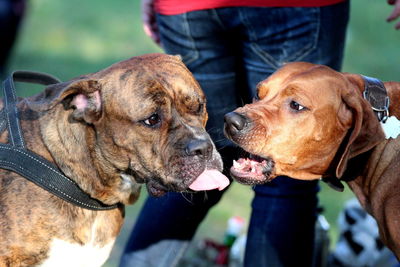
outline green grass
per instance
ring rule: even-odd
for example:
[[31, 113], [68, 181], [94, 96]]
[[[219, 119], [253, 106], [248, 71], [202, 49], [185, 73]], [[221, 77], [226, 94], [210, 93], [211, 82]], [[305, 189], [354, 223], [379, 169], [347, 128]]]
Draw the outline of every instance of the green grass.
[[[74, 0], [64, 1], [36, 0], [28, 2], [29, 6], [19, 37], [11, 58], [10, 69], [24, 69], [47, 72], [66, 80], [79, 75], [97, 71], [117, 61], [142, 54], [161, 51], [142, 31], [139, 1]], [[365, 0], [361, 1], [353, 0], [343, 71], [359, 73], [380, 78], [384, 80], [400, 80], [400, 31], [395, 31], [392, 25], [384, 21], [392, 9], [386, 5], [386, 1]], [[229, 217], [239, 215], [248, 220], [250, 212], [250, 205], [253, 194], [251, 188], [235, 183], [218, 205], [212, 209], [196, 235], [196, 239], [207, 237], [221, 239]], [[321, 184], [320, 202], [325, 209], [324, 213], [331, 225], [330, 233], [333, 240], [337, 238], [336, 218], [343, 205], [344, 201], [353, 196], [348, 188], [344, 193], [338, 193]], [[127, 220], [110, 258], [106, 266], [116, 266], [119, 256], [146, 194], [144, 190], [139, 202], [127, 208]], [[24, 96], [38, 92], [41, 88], [20, 86], [19, 95]]]
[[75, 76], [96, 71], [120, 60], [146, 53], [157, 52], [161, 51], [144, 34], [141, 27], [139, 7], [138, 1], [87, 1], [71, 0], [64, 2], [45, 0], [28, 1], [29, 6], [10, 68], [32, 69], [51, 73], [63, 79], [69, 79]]
[[343, 71], [358, 73], [379, 78], [383, 80], [400, 80], [400, 55], [399, 51], [400, 43], [400, 31], [394, 30], [394, 23], [390, 24], [386, 22], [386, 18], [391, 12], [392, 8], [383, 1], [364, 0], [366, 1], [352, 1], [351, 19], [348, 34]]

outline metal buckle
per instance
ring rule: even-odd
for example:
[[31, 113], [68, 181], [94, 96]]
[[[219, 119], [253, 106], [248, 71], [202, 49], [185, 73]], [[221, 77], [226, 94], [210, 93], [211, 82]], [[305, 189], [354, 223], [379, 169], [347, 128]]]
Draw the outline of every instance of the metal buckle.
[[[365, 89], [363, 93], [363, 96], [371, 105], [372, 110], [376, 113], [379, 121], [381, 122], [385, 122], [389, 116], [389, 110], [390, 100], [386, 92], [386, 90], [383, 84], [380, 80], [374, 78], [366, 77], [368, 76], [363, 76], [364, 79], [366, 83]], [[382, 101], [380, 101], [380, 105], [377, 102], [375, 98], [379, 98], [379, 94], [382, 97], [383, 92], [386, 96], [384, 98], [384, 103], [382, 106]], [[370, 95], [371, 91], [370, 89], [377, 89], [375, 93], [376, 93], [376, 97], [372, 96], [372, 100]]]
[[378, 119], [380, 122], [384, 122], [388, 119], [389, 115], [389, 108], [390, 100], [388, 96], [386, 97], [385, 98], [385, 106], [381, 108], [378, 108], [371, 106], [372, 110], [377, 113]]

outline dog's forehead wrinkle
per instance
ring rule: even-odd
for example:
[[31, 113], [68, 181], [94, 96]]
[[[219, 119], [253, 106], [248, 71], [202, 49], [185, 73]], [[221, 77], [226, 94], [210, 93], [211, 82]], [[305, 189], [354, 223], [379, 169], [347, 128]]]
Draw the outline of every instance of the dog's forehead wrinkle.
[[305, 103], [299, 103], [302, 104], [308, 104], [312, 106], [306, 106], [309, 108], [313, 106], [318, 106], [321, 101], [329, 105], [339, 106], [337, 99], [340, 94], [340, 90], [343, 86], [343, 84], [334, 80], [331, 81], [323, 76], [315, 78], [312, 83], [304, 77], [294, 80], [289, 83], [284, 85], [280, 88], [277, 89], [281, 97], [294, 97], [288, 100], [300, 100], [305, 101]]
[[[185, 107], [188, 105], [199, 102], [201, 98], [199, 93], [195, 92], [194, 88], [187, 89], [191, 86], [184, 83], [182, 84], [178, 81], [170, 83], [166, 81], [161, 82], [157, 80], [152, 80], [152, 87], [150, 87], [149, 95], [155, 100], [161, 101], [167, 98], [171, 100], [171, 102], [175, 103], [175, 106], [180, 107]], [[205, 101], [200, 101], [203, 102]]]
[[188, 83], [185, 81], [176, 80], [174, 83], [170, 84], [169, 93], [170, 91], [171, 96], [176, 103], [179, 104], [180, 107], [184, 107], [193, 105], [199, 103], [204, 103], [205, 101], [205, 97], [201, 90], [197, 85], [197, 84], [192, 83]]
[[[152, 85], [165, 93], [165, 97], [167, 96], [175, 101], [179, 102], [186, 97], [189, 97], [196, 100], [205, 98], [197, 82], [181, 61], [174, 59], [172, 61], [173, 67], [167, 68], [149, 68], [146, 66], [142, 66], [143, 69], [147, 70], [143, 77], [141, 79]], [[206, 100], [202, 100], [203, 103]]]
[[[198, 136], [199, 128], [195, 126], [193, 126], [189, 123], [185, 122], [185, 120], [179, 113], [176, 109], [172, 109], [172, 118], [173, 122], [169, 124], [168, 133], [171, 134], [171, 137], [176, 140], [176, 138], [184, 137], [187, 138], [197, 137]], [[176, 134], [178, 131], [180, 134], [178, 137]]]
[[148, 99], [160, 106], [166, 104], [167, 97], [168, 98], [169, 98], [166, 92], [161, 90], [157, 90], [159, 89], [158, 87], [154, 87], [154, 90], [149, 89], [149, 91], [145, 92], [144, 95], [144, 99]]
[[324, 90], [333, 91], [331, 89], [338, 90], [345, 86], [347, 83], [346, 79], [340, 74], [325, 66], [319, 66], [310, 69], [304, 72], [298, 73], [294, 75], [287, 80], [285, 84], [288, 85], [293, 84], [297, 84], [299, 88], [302, 88], [310, 90]]

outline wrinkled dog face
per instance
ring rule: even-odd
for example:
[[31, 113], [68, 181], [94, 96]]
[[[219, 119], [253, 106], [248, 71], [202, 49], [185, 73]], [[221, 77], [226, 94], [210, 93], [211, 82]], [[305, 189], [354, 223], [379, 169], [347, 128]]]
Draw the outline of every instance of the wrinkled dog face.
[[225, 115], [225, 135], [251, 154], [256, 155], [249, 159], [240, 159], [234, 163], [231, 173], [238, 181], [247, 184], [255, 184], [264, 183], [278, 175], [285, 175], [300, 179], [315, 179], [320, 177], [328, 168], [348, 130], [351, 126], [352, 120], [352, 113], [342, 100], [341, 93], [343, 88], [349, 87], [349, 83], [341, 74], [326, 67], [313, 65], [305, 63], [291, 63], [276, 72], [266, 80], [261, 82], [258, 86], [258, 99], [253, 103]]
[[[124, 177], [132, 178], [141, 183], [147, 183], [148, 191], [152, 194], [158, 196], [163, 195], [167, 190], [180, 191], [186, 191], [191, 183], [206, 169], [213, 169], [222, 170], [222, 163], [221, 159], [204, 127], [207, 120], [206, 105], [206, 99], [198, 84], [178, 57], [162, 55], [137, 57], [126, 62], [126, 68], [120, 63], [116, 71], [112, 67], [99, 74], [102, 81], [106, 81], [102, 86], [103, 98], [109, 99], [104, 105], [104, 111], [107, 115], [101, 123], [102, 132], [97, 131], [98, 140], [110, 145], [99, 145], [103, 149], [100, 153], [123, 170]], [[112, 79], [108, 78], [108, 72]]]

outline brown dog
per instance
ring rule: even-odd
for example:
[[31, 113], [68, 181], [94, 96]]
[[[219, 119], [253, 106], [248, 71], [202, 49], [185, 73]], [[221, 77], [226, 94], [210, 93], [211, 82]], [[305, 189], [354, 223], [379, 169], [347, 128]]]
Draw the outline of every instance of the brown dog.
[[[381, 125], [370, 104], [363, 96], [365, 85], [363, 76], [337, 72], [324, 66], [298, 62], [286, 65], [258, 85], [258, 100], [225, 115], [225, 134], [247, 152], [259, 156], [252, 159], [239, 159], [231, 169], [231, 175], [240, 182], [247, 184], [260, 184], [280, 175], [284, 175], [305, 180], [318, 179], [322, 177], [335, 177], [345, 179], [358, 198], [365, 209], [374, 216], [378, 223], [381, 237], [386, 245], [400, 257], [400, 229], [399, 225], [400, 215], [400, 139], [386, 139]], [[388, 82], [385, 85], [390, 101], [389, 115], [400, 118], [400, 83]]]
[[[28, 149], [56, 164], [66, 176], [77, 183], [81, 189], [93, 198], [107, 205], [118, 204], [118, 208], [101, 211], [90, 210], [75, 206], [50, 193], [19, 175], [4, 169], [0, 169], [0, 266], [99, 266], [106, 260], [123, 223], [124, 205], [132, 203], [138, 198], [140, 183], [146, 183], [150, 194], [159, 196], [170, 190], [176, 191], [201, 190], [224, 187], [230, 182], [216, 171], [222, 169], [222, 161], [204, 127], [207, 119], [205, 97], [197, 82], [178, 57], [159, 54], [152, 54], [134, 58], [115, 64], [104, 70], [68, 81], [48, 86], [43, 93], [26, 99], [19, 99], [17, 106], [24, 139]], [[0, 137], [0, 143], [10, 143], [10, 130], [5, 130]], [[4, 108], [6, 102], [0, 101], [0, 110]]]

